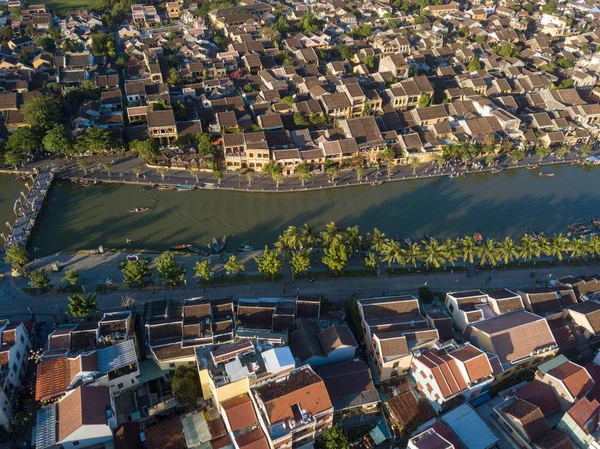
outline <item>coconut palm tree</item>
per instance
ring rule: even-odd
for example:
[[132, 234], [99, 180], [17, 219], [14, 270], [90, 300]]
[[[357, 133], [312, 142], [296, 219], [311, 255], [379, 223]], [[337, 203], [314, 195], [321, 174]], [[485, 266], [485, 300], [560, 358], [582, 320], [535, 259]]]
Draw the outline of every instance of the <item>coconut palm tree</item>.
[[461, 239], [460, 244], [460, 250], [462, 254], [463, 261], [466, 263], [467, 261], [471, 264], [475, 263], [474, 262], [474, 258], [477, 253], [477, 245], [473, 237], [468, 236]]
[[315, 234], [311, 226], [305, 223], [300, 231], [300, 237], [302, 245], [301, 246], [302, 249], [307, 248], [311, 248], [315, 246], [318, 242], [318, 238]]
[[442, 246], [442, 252], [447, 263], [449, 263], [453, 266], [455, 266], [455, 262], [460, 258], [459, 249], [459, 244], [457, 240], [448, 238], [443, 241]]
[[353, 252], [359, 249], [361, 245], [363, 236], [362, 238], [359, 231], [359, 227], [357, 225], [347, 228], [343, 235], [345, 245]]
[[140, 176], [140, 173], [141, 175], [143, 169], [142, 166], [138, 166], [140, 165], [133, 167], [133, 169], [132, 170], [136, 177], [137, 180]]
[[539, 245], [537, 240], [529, 236], [525, 236], [520, 240], [520, 244], [519, 257], [525, 261], [529, 261], [533, 259], [537, 253]]
[[538, 250], [537, 255], [538, 259], [543, 255], [547, 256], [551, 255], [552, 252], [551, 245], [550, 241], [546, 238], [539, 238], [538, 241]]
[[504, 261], [505, 266], [510, 262], [518, 257], [518, 253], [517, 248], [514, 243], [513, 238], [507, 237], [499, 244], [498, 251], [500, 259]]
[[336, 167], [331, 167], [326, 170], [326, 175], [330, 180], [331, 183], [334, 183], [338, 176], [338, 171]]
[[387, 262], [390, 267], [393, 263], [397, 263], [403, 266], [406, 266], [406, 258], [403, 249], [399, 246], [398, 242], [392, 241], [387, 241], [383, 247], [382, 252], [382, 261]]
[[491, 266], [496, 266], [499, 258], [499, 250], [494, 239], [487, 239], [483, 244], [478, 247], [478, 255], [480, 260], [480, 264], [483, 265], [489, 262]]
[[423, 246], [424, 252], [424, 261], [428, 267], [433, 265], [435, 268], [439, 268], [445, 261], [443, 252], [443, 248], [435, 238], [431, 238], [428, 242], [424, 242]]
[[413, 175], [416, 175], [416, 171], [419, 167], [420, 168], [421, 163], [420, 162], [417, 158], [412, 158], [409, 164], [410, 166], [413, 170]]
[[380, 231], [376, 228], [374, 228], [372, 233], [368, 235], [368, 239], [370, 248], [380, 253], [382, 252], [382, 249], [387, 240], [384, 233]]
[[579, 259], [585, 257], [588, 252], [586, 239], [581, 238], [575, 238], [570, 241], [569, 246], [569, 257], [570, 261], [573, 257], [577, 257]]
[[567, 253], [569, 249], [569, 241], [562, 233], [557, 235], [553, 235], [549, 242], [550, 244], [550, 255], [556, 257], [559, 261], [563, 261], [563, 255]]
[[418, 261], [422, 258], [423, 254], [422, 250], [419, 244], [417, 243], [413, 243], [408, 247], [406, 251], [406, 255], [407, 263], [413, 265], [416, 269]]
[[157, 167], [155, 170], [156, 173], [161, 176], [161, 177], [164, 182], [165, 177], [165, 174], [168, 173], [168, 168], [163, 166], [159, 166], [161, 167]]
[[284, 231], [283, 236], [287, 246], [293, 250], [300, 249], [302, 246], [302, 240], [301, 235], [296, 226], [291, 225]]
[[592, 256], [596, 256], [600, 254], [600, 236], [596, 235], [595, 235], [591, 237], [590, 238], [588, 242], [588, 253]]
[[323, 248], [324, 247], [329, 247], [334, 240], [339, 239], [339, 232], [337, 227], [334, 222], [330, 222], [326, 227], [326, 229], [320, 233]]

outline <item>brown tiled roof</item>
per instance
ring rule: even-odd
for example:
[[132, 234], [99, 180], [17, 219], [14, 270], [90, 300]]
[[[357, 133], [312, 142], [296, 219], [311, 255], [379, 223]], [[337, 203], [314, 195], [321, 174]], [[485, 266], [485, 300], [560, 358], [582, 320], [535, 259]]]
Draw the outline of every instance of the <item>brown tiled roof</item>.
[[404, 335], [400, 335], [390, 338], [385, 338], [382, 334], [378, 334], [380, 341], [382, 356], [387, 357], [391, 357], [407, 355], [409, 354], [408, 346], [406, 337]]
[[299, 296], [297, 300], [297, 318], [311, 318], [318, 319], [319, 312], [320, 306], [320, 297], [313, 297]]
[[223, 436], [213, 440], [210, 442], [211, 446], [212, 449], [222, 449], [226, 447], [231, 447], [231, 441], [228, 435]]
[[531, 308], [533, 312], [539, 314], [558, 313], [562, 311], [562, 307], [560, 302], [558, 298], [558, 294], [553, 291], [540, 291], [538, 292], [532, 292], [528, 293], [528, 298], [531, 304]]
[[535, 440], [545, 434], [550, 429], [539, 407], [518, 398], [516, 401], [503, 409], [504, 413], [511, 416], [521, 423], [527, 434], [531, 440]]
[[189, 357], [194, 356], [194, 347], [182, 347], [180, 343], [173, 343], [168, 345], [153, 348], [153, 351], [156, 357], [159, 361], [166, 361], [181, 358]]
[[571, 395], [575, 398], [577, 398], [589, 389], [594, 383], [587, 371], [581, 366], [569, 361], [568, 361], [548, 371], [548, 375], [562, 381]]
[[58, 403], [58, 437], [60, 442], [84, 425], [104, 425], [107, 423], [106, 416], [106, 408], [111, 406], [109, 387], [102, 387], [80, 386], [74, 390]]
[[260, 427], [250, 432], [236, 438], [236, 443], [240, 449], [269, 449], [269, 445], [262, 429]]
[[185, 437], [182, 425], [179, 417], [174, 417], [169, 420], [160, 422], [157, 424], [146, 428], [145, 431], [146, 445], [147, 449], [185, 449], [186, 447]]
[[151, 345], [159, 344], [166, 341], [175, 341], [181, 339], [183, 330], [181, 321], [177, 321], [175, 322], [158, 325], [152, 325], [149, 327], [150, 341]]
[[573, 449], [574, 447], [570, 439], [565, 435], [554, 430], [550, 429], [539, 437], [533, 442], [536, 447], [542, 449]]
[[237, 317], [242, 326], [257, 327], [272, 328], [273, 316], [275, 308], [275, 304], [271, 303], [244, 303], [242, 304], [238, 304], [237, 313]]
[[1, 340], [2, 346], [13, 346], [16, 342], [16, 329], [7, 329], [2, 332]]
[[372, 318], [377, 318], [388, 317], [397, 314], [419, 314], [419, 308], [418, 299], [411, 297], [402, 297], [400, 298], [387, 298], [363, 300], [361, 302], [363, 308], [363, 312], [367, 321]]
[[36, 369], [37, 373], [36, 378], [36, 400], [38, 401], [56, 396], [65, 392], [71, 380], [69, 363], [66, 356], [59, 357], [45, 358], [38, 364]]
[[148, 118], [148, 127], [175, 127], [175, 120], [173, 110], [159, 110], [157, 111], [148, 111], [147, 120]]
[[513, 392], [510, 393], [518, 398], [526, 401], [540, 408], [544, 416], [548, 416], [560, 409], [560, 405], [557, 400], [552, 387], [544, 383], [537, 381], [533, 381], [526, 384], [513, 393]]
[[408, 432], [429, 420], [435, 416], [435, 412], [427, 400], [423, 399], [417, 400], [412, 390], [408, 388], [401, 393], [388, 400], [387, 404], [390, 410], [392, 417]]
[[312, 416], [333, 408], [323, 382], [315, 373], [308, 369], [302, 369], [290, 375], [286, 380], [275, 383], [271, 382], [254, 390], [264, 404], [270, 424], [289, 419], [295, 419], [292, 412], [292, 406], [298, 403], [302, 410], [304, 410]]
[[457, 394], [465, 390], [467, 386], [459, 369], [456, 360], [446, 354], [437, 354], [433, 351], [426, 351], [420, 356], [415, 358], [429, 368], [444, 398], [448, 398]]
[[492, 368], [487, 357], [484, 352], [483, 352], [471, 345], [466, 345], [462, 348], [451, 352], [450, 355], [463, 362], [470, 381], [474, 382], [478, 380], [486, 377], [492, 374]]
[[499, 312], [502, 314], [506, 313], [523, 308], [523, 304], [521, 299], [518, 295], [517, 297], [497, 299], [497, 304]]
[[586, 301], [568, 307], [570, 311], [571, 310], [585, 315], [587, 318], [594, 332], [596, 333], [600, 332], [600, 304], [593, 301]]
[[192, 304], [188, 304], [184, 305], [183, 309], [184, 317], [187, 318], [195, 318], [200, 319], [210, 318], [210, 302], [202, 302], [204, 303]]
[[70, 348], [71, 352], [78, 352], [84, 350], [90, 350], [96, 348], [96, 329], [84, 330], [80, 330], [78, 328], [73, 331], [71, 335]]
[[580, 428], [584, 429], [587, 422], [591, 420], [591, 423], [588, 430], [595, 430], [597, 424], [598, 424], [600, 410], [600, 406], [596, 398], [590, 401], [585, 397], [583, 397], [572, 406], [567, 412], [570, 416]]
[[4, 371], [4, 370], [8, 369], [9, 359], [9, 353], [10, 349], [8, 347], [7, 349], [0, 351], [0, 371]]
[[140, 424], [137, 422], [127, 422], [123, 424], [116, 430], [114, 438], [114, 449], [143, 449], [143, 445], [140, 436]]
[[319, 341], [323, 350], [326, 355], [338, 348], [344, 346], [352, 346], [357, 347], [356, 342], [348, 327], [337, 325], [332, 325], [316, 335]]
[[125, 319], [121, 320], [115, 321], [101, 321], [99, 324], [99, 331], [101, 336], [105, 336], [117, 333], [117, 332], [125, 334], [127, 331], [127, 323]]
[[224, 409], [232, 431], [233, 432], [249, 427], [257, 423], [257, 418], [251, 401], [248, 395], [245, 394], [233, 399], [226, 401], [221, 404]]

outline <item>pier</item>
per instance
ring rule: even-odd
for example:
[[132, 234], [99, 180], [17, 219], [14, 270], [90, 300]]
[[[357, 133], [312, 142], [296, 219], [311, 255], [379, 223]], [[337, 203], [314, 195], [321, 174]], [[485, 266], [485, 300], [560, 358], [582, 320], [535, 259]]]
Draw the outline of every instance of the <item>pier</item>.
[[7, 221], [6, 225], [11, 229], [7, 238], [4, 234], [0, 234], [5, 240], [5, 249], [15, 244], [26, 246], [30, 235], [47, 194], [54, 179], [54, 174], [49, 171], [39, 172], [31, 187], [26, 183], [29, 190], [28, 195], [21, 191], [21, 196], [15, 202], [13, 209], [17, 216], [16, 220], [12, 226]]

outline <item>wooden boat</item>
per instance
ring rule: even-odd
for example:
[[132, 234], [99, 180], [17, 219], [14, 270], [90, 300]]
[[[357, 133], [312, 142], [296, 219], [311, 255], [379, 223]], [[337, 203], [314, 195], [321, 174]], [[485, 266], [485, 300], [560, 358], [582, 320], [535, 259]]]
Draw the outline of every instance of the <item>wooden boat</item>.
[[194, 189], [194, 186], [184, 185], [178, 185], [174, 188], [178, 191], [189, 191]]
[[212, 242], [212, 248], [215, 253], [219, 253], [222, 252], [225, 247], [227, 239], [227, 238], [224, 234], [224, 236], [218, 239], [217, 238], [213, 238], [211, 244]]
[[140, 213], [145, 212], [149, 210], [149, 208], [145, 207], [137, 207], [127, 210], [131, 213]]
[[189, 244], [178, 244], [180, 245], [175, 245], [172, 247], [170, 248], [173, 250], [187, 250], [191, 249], [192, 246]]
[[473, 234], [473, 239], [478, 243], [483, 241], [483, 238], [481, 233], [476, 232], [474, 233]]
[[495, 168], [491, 170], [492, 175], [493, 174], [497, 174], [503, 172], [504, 170], [503, 168], [497, 169], [499, 168]]
[[93, 186], [99, 183], [100, 182], [96, 180], [92, 181], [89, 181], [81, 180], [78, 182], [80, 186], [84, 187], [88, 187]]
[[526, 167], [527, 170], [534, 170], [539, 168], [539, 165], [536, 164], [536, 165]]
[[378, 186], [382, 185], [383, 182], [378, 180], [376, 180], [372, 182], [371, 181], [370, 185], [375, 187]]
[[155, 184], [151, 184], [143, 187], [138, 190], [141, 191], [146, 191], [154, 189], [156, 186]]
[[158, 188], [160, 190], [174, 190], [176, 187], [172, 185], [159, 185]]
[[246, 252], [250, 252], [255, 251], [255, 248], [245, 244], [241, 244], [237, 249], [236, 252], [241, 253]]
[[556, 174], [552, 173], [539, 173], [538, 176], [544, 178], [549, 178], [554, 176]]

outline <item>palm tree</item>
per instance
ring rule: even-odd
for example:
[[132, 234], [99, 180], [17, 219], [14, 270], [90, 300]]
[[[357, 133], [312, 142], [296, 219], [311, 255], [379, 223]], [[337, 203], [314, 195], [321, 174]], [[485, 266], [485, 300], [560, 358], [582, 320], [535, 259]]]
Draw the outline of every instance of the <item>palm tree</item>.
[[334, 222], [330, 222], [326, 227], [326, 229], [320, 233], [321, 238], [323, 247], [329, 247], [333, 241], [339, 238], [338, 229]]
[[311, 226], [305, 223], [300, 231], [300, 238], [302, 243], [301, 248], [311, 248], [315, 246], [318, 242], [318, 237], [314, 235], [313, 230]]
[[362, 237], [359, 232], [359, 227], [355, 225], [356, 226], [349, 227], [344, 233], [344, 239], [345, 243], [351, 250], [353, 252], [359, 249], [361, 245], [362, 241]]
[[547, 256], [551, 255], [552, 251], [551, 245], [550, 241], [546, 238], [539, 238], [538, 241], [538, 249], [537, 254], [538, 260], [543, 255]]
[[455, 266], [455, 262], [459, 259], [459, 244], [457, 240], [448, 238], [443, 241], [442, 246], [442, 252], [445, 258], [447, 263], [449, 263], [453, 266]]
[[592, 256], [596, 256], [600, 254], [600, 236], [596, 235], [595, 235], [591, 237], [590, 238], [588, 242], [588, 253]]
[[532, 260], [537, 253], [539, 245], [537, 240], [529, 236], [523, 236], [520, 242], [520, 246], [519, 257], [523, 259], [524, 261], [528, 261]]
[[78, 167], [83, 171], [86, 176], [87, 176], [87, 168], [89, 168], [89, 163], [84, 159], [79, 159], [77, 163]]
[[161, 176], [161, 177], [164, 182], [165, 176], [165, 175], [168, 171], [169, 170], [165, 167], [161, 166], [162, 167], [157, 167], [155, 171], [156, 171], [157, 174]]
[[279, 189], [280, 183], [284, 182], [283, 181], [283, 175], [282, 173], [277, 171], [273, 171], [271, 175], [273, 180], [276, 182], [276, 189]]
[[580, 259], [585, 256], [588, 252], [587, 247], [587, 243], [585, 239], [580, 237], [581, 238], [575, 238], [570, 241], [569, 246], [569, 252], [570, 252], [569, 256], [570, 260], [574, 257]]
[[287, 245], [290, 249], [295, 250], [301, 248], [302, 244], [301, 235], [296, 226], [291, 225], [284, 231], [283, 236], [284, 240], [286, 241]]
[[467, 261], [471, 264], [475, 263], [474, 262], [474, 258], [477, 253], [477, 245], [473, 237], [468, 236], [461, 239], [460, 243], [460, 247], [462, 254], [463, 261], [466, 263]]
[[390, 163], [389, 162], [386, 166], [386, 169], [388, 178], [392, 178], [391, 177], [393, 173], [394, 167], [395, 166]]
[[370, 248], [378, 252], [381, 252], [383, 247], [386, 242], [386, 238], [384, 233], [380, 231], [376, 228], [374, 228], [372, 234], [369, 235], [369, 244]]
[[136, 175], [136, 179], [138, 179], [139, 178], [142, 171], [143, 170], [141, 166], [138, 165], [138, 166], [133, 167], [132, 172]]
[[382, 249], [382, 261], [387, 262], [390, 267], [393, 263], [397, 263], [405, 267], [406, 263], [405, 251], [399, 246], [398, 242], [392, 241], [387, 241]]
[[436, 268], [439, 268], [445, 261], [443, 252], [443, 248], [435, 238], [431, 238], [428, 242], [424, 242], [423, 249], [424, 247], [424, 252], [425, 262], [428, 267], [432, 265]]
[[557, 235], [553, 235], [549, 242], [549, 250], [551, 256], [555, 256], [559, 261], [563, 261], [563, 253], [567, 253], [569, 248], [569, 241], [562, 233]]
[[496, 241], [492, 239], [487, 239], [483, 244], [478, 247], [478, 255], [480, 260], [480, 264], [483, 265], [488, 262], [493, 266], [496, 266], [499, 256], [499, 251], [496, 245]]
[[109, 180], [111, 176], [112, 163], [109, 161], [107, 161], [102, 164], [103, 167], [107, 172]]
[[326, 170], [326, 174], [328, 178], [329, 178], [331, 183], [334, 183], [335, 179], [337, 179], [338, 175], [338, 171], [336, 167], [331, 167]]
[[422, 259], [423, 253], [421, 248], [419, 244], [417, 243], [412, 243], [408, 248], [406, 252], [406, 258], [408, 263], [412, 265], [416, 268], [417, 266], [418, 261]]
[[518, 252], [516, 247], [512, 238], [507, 237], [499, 244], [498, 251], [500, 259], [503, 260], [506, 266], [510, 262], [518, 257]]

